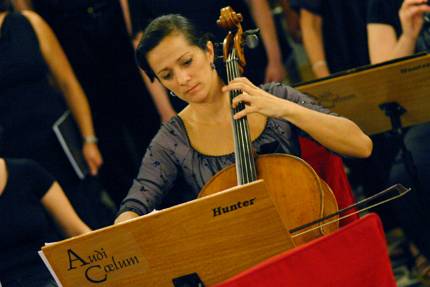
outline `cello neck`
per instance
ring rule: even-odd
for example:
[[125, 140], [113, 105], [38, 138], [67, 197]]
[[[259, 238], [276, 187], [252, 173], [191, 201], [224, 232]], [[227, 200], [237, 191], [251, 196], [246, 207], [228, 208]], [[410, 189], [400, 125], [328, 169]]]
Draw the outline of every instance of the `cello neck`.
[[[249, 183], [257, 179], [257, 175], [252, 146], [248, 121], [246, 116], [236, 120], [233, 118], [233, 132], [237, 180], [239, 185]], [[238, 62], [239, 60], [236, 54], [236, 50], [233, 48], [226, 62], [227, 78], [229, 82], [234, 79], [241, 76]], [[231, 108], [232, 118], [235, 113], [239, 112], [245, 108], [245, 104], [241, 103], [235, 108]], [[230, 91], [230, 102], [242, 92], [238, 90]]]

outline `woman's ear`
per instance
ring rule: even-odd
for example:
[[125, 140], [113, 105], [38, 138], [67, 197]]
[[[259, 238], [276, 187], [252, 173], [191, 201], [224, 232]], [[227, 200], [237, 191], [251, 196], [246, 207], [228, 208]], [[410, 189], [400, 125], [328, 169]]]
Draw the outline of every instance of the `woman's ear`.
[[214, 61], [214, 45], [212, 41], [208, 41], [207, 44], [207, 51], [210, 62], [213, 63]]

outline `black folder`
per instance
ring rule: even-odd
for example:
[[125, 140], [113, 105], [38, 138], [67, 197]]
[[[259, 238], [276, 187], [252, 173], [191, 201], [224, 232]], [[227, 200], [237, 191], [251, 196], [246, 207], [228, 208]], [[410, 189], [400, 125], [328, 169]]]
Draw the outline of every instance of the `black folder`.
[[70, 110], [63, 113], [53, 125], [53, 130], [63, 149], [69, 161], [77, 175], [80, 179], [84, 179], [89, 172], [89, 168], [83, 156], [82, 151], [82, 138], [76, 123], [70, 113]]

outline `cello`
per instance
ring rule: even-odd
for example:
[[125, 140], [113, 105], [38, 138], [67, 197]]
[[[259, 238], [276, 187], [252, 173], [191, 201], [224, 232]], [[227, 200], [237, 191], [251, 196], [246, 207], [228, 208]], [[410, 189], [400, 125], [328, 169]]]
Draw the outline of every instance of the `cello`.
[[[316, 173], [309, 164], [295, 156], [284, 154], [272, 154], [255, 156], [252, 147], [248, 122], [246, 116], [239, 119], [233, 119], [233, 133], [235, 156], [235, 165], [228, 166], [217, 173], [201, 190], [199, 197], [206, 196], [239, 185], [247, 184], [260, 179], [264, 180], [266, 188], [270, 194], [276, 208], [285, 227], [290, 230], [334, 213], [338, 210], [337, 202], [330, 188]], [[229, 6], [220, 10], [222, 11], [217, 23], [221, 27], [236, 32], [229, 31], [223, 43], [223, 58], [226, 68], [228, 82], [240, 76], [246, 64], [243, 47], [247, 33], [243, 31], [241, 24], [242, 18], [241, 14], [234, 12]], [[306, 227], [296, 236], [292, 233], [293, 243], [297, 246], [338, 229], [338, 221], [333, 221], [326, 225], [322, 220], [317, 227]], [[236, 108], [232, 108], [232, 116], [246, 107], [241, 102]], [[231, 91], [230, 96], [231, 101], [240, 94], [240, 91]]]

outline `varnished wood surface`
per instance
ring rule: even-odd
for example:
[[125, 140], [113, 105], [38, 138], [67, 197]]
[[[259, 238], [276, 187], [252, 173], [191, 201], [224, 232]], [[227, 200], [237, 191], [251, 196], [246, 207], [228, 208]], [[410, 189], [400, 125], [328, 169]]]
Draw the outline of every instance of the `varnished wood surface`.
[[[288, 230], [309, 222], [316, 220], [337, 210], [336, 200], [332, 192], [326, 183], [322, 181], [311, 167], [301, 159], [290, 155], [280, 154], [270, 154], [257, 157], [256, 164], [257, 168], [258, 178], [264, 179], [267, 189], [273, 200], [283, 223]], [[237, 185], [236, 172], [236, 167], [233, 165], [224, 169], [213, 177], [204, 187], [199, 195], [203, 197]], [[322, 235], [320, 231], [316, 230], [302, 236], [294, 238], [295, 245], [299, 245], [307, 242]], [[322, 231], [329, 232], [336, 230], [338, 226], [337, 222], [327, 226]], [[324, 202], [324, 206], [312, 204], [316, 202]]]
[[316, 98], [322, 106], [326, 107], [333, 111], [354, 121], [368, 134], [377, 134], [391, 129], [390, 121], [379, 108], [380, 104], [388, 102], [397, 102], [408, 111], [402, 117], [402, 123], [405, 127], [430, 121], [430, 54], [418, 57], [385, 64], [358, 71], [348, 72], [336, 77], [324, 79], [315, 82], [300, 84], [295, 88]]
[[[115, 226], [105, 228], [86, 235], [63, 241], [53, 245], [45, 246], [43, 250], [61, 281], [64, 287], [92, 286], [172, 286], [172, 279], [195, 272], [199, 274], [206, 286], [222, 281], [254, 265], [271, 256], [293, 247], [293, 243], [282, 223], [271, 199], [265, 189], [262, 180], [245, 186], [192, 201]], [[230, 207], [240, 202], [242, 206], [221, 215], [214, 216], [214, 207]], [[85, 277], [86, 272], [91, 278], [99, 280], [106, 277], [106, 281], [99, 283], [91, 283]], [[117, 268], [127, 262], [129, 266], [119, 269]], [[87, 265], [75, 256], [80, 257]]]

